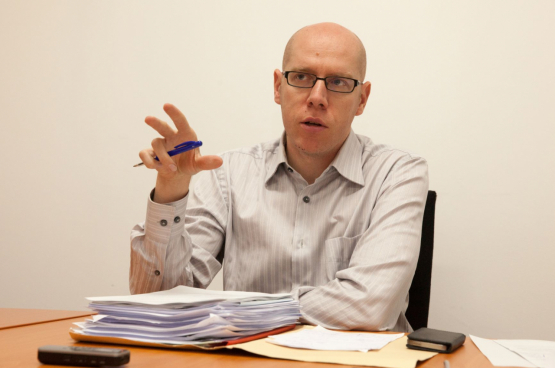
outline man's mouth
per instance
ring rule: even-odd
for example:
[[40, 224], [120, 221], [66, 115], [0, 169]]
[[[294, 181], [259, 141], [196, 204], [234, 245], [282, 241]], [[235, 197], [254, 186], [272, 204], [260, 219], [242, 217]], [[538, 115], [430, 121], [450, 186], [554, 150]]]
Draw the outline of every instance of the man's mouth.
[[322, 126], [321, 124], [312, 122], [304, 122], [302, 123], [310, 126]]
[[321, 119], [314, 117], [307, 117], [305, 121], [302, 122], [302, 124], [313, 127], [326, 127]]

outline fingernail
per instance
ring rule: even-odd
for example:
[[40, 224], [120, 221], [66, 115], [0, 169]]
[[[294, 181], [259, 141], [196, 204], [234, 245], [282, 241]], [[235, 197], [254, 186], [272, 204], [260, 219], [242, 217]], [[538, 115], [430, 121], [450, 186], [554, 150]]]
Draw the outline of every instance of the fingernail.
[[177, 168], [176, 165], [172, 164], [169, 165], [170, 170], [175, 172], [176, 170], [177, 172]]

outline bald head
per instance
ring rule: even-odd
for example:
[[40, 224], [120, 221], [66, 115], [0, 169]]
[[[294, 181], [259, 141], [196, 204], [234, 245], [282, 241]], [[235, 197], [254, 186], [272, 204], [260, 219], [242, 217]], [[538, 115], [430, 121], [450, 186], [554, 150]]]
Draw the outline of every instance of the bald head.
[[360, 74], [355, 77], [364, 81], [366, 69], [366, 52], [364, 46], [356, 34], [344, 27], [335, 23], [319, 23], [302, 28], [293, 35], [288, 42], [285, 49], [283, 58], [282, 69], [285, 70], [289, 61], [294, 53], [299, 43], [306, 40], [311, 40], [315, 43], [327, 44], [332, 43], [339, 45], [345, 46], [355, 54], [354, 63], [355, 70]]

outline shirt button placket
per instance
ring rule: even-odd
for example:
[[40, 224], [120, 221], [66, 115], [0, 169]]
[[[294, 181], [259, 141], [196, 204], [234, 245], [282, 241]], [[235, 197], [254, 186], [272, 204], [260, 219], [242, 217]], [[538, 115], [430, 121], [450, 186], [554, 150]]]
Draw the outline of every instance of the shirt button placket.
[[306, 282], [303, 268], [303, 264], [305, 264], [309, 255], [306, 252], [306, 244], [305, 239], [309, 226], [309, 218], [308, 214], [312, 211], [311, 206], [307, 206], [311, 201], [311, 197], [307, 195], [309, 191], [306, 187], [299, 195], [297, 205], [297, 220], [295, 226], [295, 239], [293, 251], [293, 287], [297, 287], [304, 284]]

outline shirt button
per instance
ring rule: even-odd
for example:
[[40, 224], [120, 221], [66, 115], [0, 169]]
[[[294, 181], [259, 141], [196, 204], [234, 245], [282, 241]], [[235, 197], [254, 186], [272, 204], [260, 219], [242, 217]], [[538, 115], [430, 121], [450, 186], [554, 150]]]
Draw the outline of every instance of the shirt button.
[[166, 226], [167, 224], [167, 220], [164, 219], [160, 221], [161, 226]]
[[290, 167], [287, 168], [287, 169], [289, 172], [293, 172], [293, 169]]
[[175, 223], [179, 223], [181, 219], [179, 218], [181, 217], [177, 216], [174, 218], [174, 221]]
[[310, 202], [310, 198], [307, 196], [306, 195], [303, 199], [303, 200], [305, 203], [309, 203]]
[[160, 271], [159, 270], [155, 270], [154, 274], [157, 276], [161, 275], [160, 274]]

